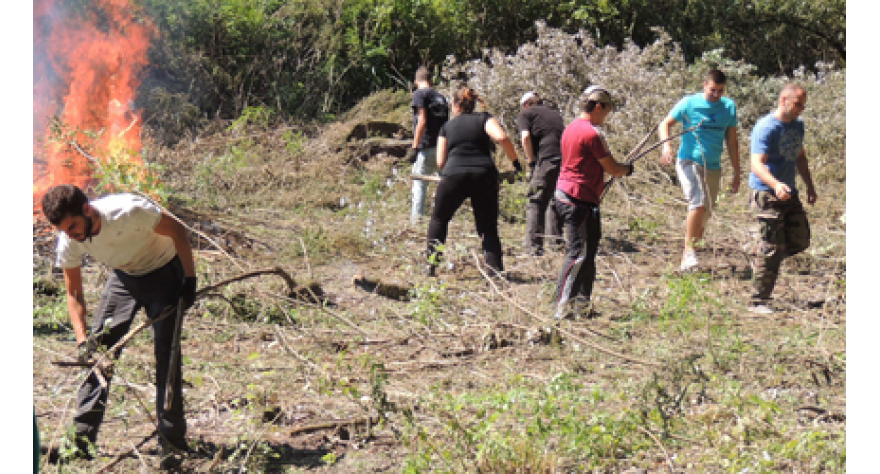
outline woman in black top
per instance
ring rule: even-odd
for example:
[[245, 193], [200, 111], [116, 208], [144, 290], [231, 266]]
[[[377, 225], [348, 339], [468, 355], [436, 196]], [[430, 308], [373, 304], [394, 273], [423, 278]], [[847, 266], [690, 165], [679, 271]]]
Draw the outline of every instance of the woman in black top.
[[463, 87], [453, 95], [452, 111], [455, 116], [440, 129], [437, 145], [436, 157], [442, 178], [436, 191], [433, 211], [428, 229], [428, 252], [429, 260], [428, 275], [434, 276], [441, 253], [438, 247], [446, 242], [449, 221], [465, 199], [470, 198], [478, 234], [482, 240], [482, 246], [487, 264], [497, 272], [503, 272], [502, 253], [497, 224], [499, 209], [498, 201], [499, 195], [498, 172], [493, 160], [494, 143], [499, 143], [518, 171], [523, 170], [517, 159], [514, 147], [497, 120], [487, 113], [474, 113], [476, 102], [483, 103], [473, 90]]

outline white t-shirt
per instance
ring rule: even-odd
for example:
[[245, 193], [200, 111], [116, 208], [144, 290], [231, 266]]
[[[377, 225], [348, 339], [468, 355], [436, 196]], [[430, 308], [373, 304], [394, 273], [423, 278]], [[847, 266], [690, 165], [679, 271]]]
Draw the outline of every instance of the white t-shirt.
[[161, 217], [161, 210], [154, 203], [143, 197], [131, 194], [115, 194], [90, 202], [100, 215], [101, 223], [99, 235], [92, 236], [91, 241], [79, 242], [68, 237], [66, 233], [60, 231], [56, 248], [56, 266], [60, 268], [75, 268], [81, 266], [83, 254], [88, 253], [97, 260], [114, 269], [120, 270], [130, 275], [144, 275], [164, 266], [177, 254], [171, 238], [155, 233], [154, 229]]

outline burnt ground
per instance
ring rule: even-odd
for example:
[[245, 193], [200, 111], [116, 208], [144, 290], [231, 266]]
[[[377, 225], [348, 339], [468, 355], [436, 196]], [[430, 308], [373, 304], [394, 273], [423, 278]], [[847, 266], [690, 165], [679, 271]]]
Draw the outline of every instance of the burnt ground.
[[[708, 228], [701, 273], [678, 273], [685, 207], [670, 171], [648, 164], [628, 182], [615, 185], [603, 205], [603, 232], [592, 308], [558, 323], [552, 321], [552, 297], [563, 254], [552, 250], [540, 258], [523, 254], [525, 183], [503, 187], [501, 228], [507, 278], [490, 280], [481, 273], [479, 246], [467, 205], [460, 210], [451, 224], [444, 265], [433, 280], [423, 274], [426, 223], [409, 224], [409, 165], [388, 154], [360, 157], [331, 152], [322, 136], [301, 142], [299, 150], [254, 139], [246, 149], [258, 151], [247, 165], [230, 171], [217, 165], [210, 176], [198, 174], [198, 162], [227, 155], [240, 141], [221, 142], [213, 149], [192, 144], [158, 152], [154, 160], [167, 165], [179, 198], [166, 206], [201, 235], [194, 235], [201, 287], [250, 271], [280, 267], [295, 280], [293, 288], [275, 274], [250, 278], [212, 291], [188, 313], [183, 332], [185, 397], [191, 449], [178, 470], [184, 472], [646, 472], [780, 472], [845, 471], [846, 301], [845, 181], [814, 171], [826, 200], [809, 210], [814, 239], [809, 251], [787, 260], [775, 292], [775, 315], [755, 315], [745, 310], [751, 275], [747, 251], [749, 217], [745, 191], [724, 195]], [[107, 416], [99, 438], [96, 460], [60, 464], [44, 455], [44, 470], [62, 472], [155, 472], [159, 467], [155, 438], [142, 442], [152, 431], [154, 388], [150, 337], [147, 330], [131, 341], [117, 366]], [[69, 423], [82, 370], [53, 366], [74, 352], [60, 276], [48, 266], [52, 240], [37, 221], [34, 233], [34, 401], [44, 439], [56, 445]], [[90, 261], [85, 267], [89, 308], [94, 308], [107, 270]], [[226, 193], [208, 194], [209, 185]]]

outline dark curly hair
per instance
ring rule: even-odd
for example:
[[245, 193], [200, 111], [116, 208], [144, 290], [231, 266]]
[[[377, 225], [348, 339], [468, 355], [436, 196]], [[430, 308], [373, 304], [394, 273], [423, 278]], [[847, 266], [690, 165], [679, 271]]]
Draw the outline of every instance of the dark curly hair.
[[88, 203], [88, 199], [84, 192], [76, 186], [68, 184], [53, 186], [44, 195], [41, 202], [42, 212], [49, 222], [54, 226], [58, 226], [65, 217], [70, 216], [80, 216], [84, 215], [84, 206]]

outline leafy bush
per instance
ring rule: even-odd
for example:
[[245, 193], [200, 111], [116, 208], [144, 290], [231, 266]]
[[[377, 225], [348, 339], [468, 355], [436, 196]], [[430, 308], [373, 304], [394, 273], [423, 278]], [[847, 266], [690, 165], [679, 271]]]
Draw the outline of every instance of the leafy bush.
[[747, 159], [750, 130], [759, 118], [775, 109], [779, 92], [784, 84], [792, 80], [801, 84], [812, 98], [802, 117], [807, 126], [806, 146], [812, 159], [812, 167], [819, 168], [832, 161], [845, 149], [846, 133], [845, 71], [820, 63], [818, 72], [811, 73], [800, 67], [790, 78], [785, 76], [766, 78], [755, 76], [755, 66], [725, 57], [722, 50], [710, 51], [688, 66], [679, 45], [660, 29], [658, 40], [642, 48], [629, 41], [620, 49], [610, 46], [601, 46], [586, 30], [571, 34], [538, 22], [538, 40], [522, 45], [515, 54], [508, 55], [497, 49], [487, 51], [483, 59], [461, 62], [454, 56], [449, 57], [443, 74], [447, 82], [444, 92], [450, 93], [464, 83], [473, 88], [486, 100], [488, 108], [504, 126], [510, 136], [516, 136], [515, 119], [520, 110], [518, 99], [525, 91], [534, 90], [557, 105], [567, 124], [578, 115], [577, 100], [584, 89], [593, 84], [601, 84], [610, 90], [618, 108], [605, 125], [612, 150], [619, 159], [635, 146], [649, 130], [667, 115], [672, 106], [684, 95], [700, 91], [705, 72], [712, 68], [721, 68], [728, 76], [727, 94], [737, 102], [742, 157]]

